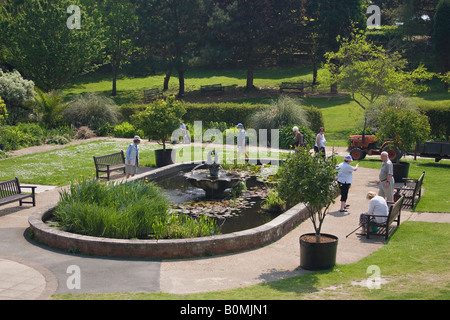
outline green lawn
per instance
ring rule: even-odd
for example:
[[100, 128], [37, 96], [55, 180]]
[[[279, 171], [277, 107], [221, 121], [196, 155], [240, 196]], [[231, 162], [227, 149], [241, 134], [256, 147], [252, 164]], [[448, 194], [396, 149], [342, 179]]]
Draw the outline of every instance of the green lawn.
[[[447, 265], [450, 258], [448, 247], [450, 239], [450, 224], [442, 223], [404, 222], [401, 226], [391, 237], [387, 244], [374, 253], [356, 263], [345, 265], [337, 265], [331, 270], [310, 273], [288, 279], [225, 291], [183, 295], [159, 293], [128, 293], [106, 294], [53, 295], [53, 299], [98, 299], [103, 300], [107, 299], [134, 300], [148, 299], [207, 300], [285, 300], [298, 299], [307, 300], [311, 299], [380, 300], [450, 300], [450, 285], [448, 280], [450, 276], [450, 270]], [[367, 272], [368, 266], [378, 266], [381, 278], [386, 281], [381, 283], [379, 289], [369, 289], [366, 285], [362, 286], [372, 274]]]
[[[0, 181], [9, 180], [17, 176], [22, 183], [63, 186], [87, 177], [95, 177], [95, 169], [93, 157], [118, 152], [122, 149], [125, 153], [130, 142], [123, 141], [103, 140], [98, 141], [68, 146], [60, 149], [0, 160]], [[155, 167], [156, 163], [155, 161], [154, 150], [163, 148], [162, 146], [155, 144], [144, 143], [139, 145], [140, 155], [140, 165], [144, 167]], [[194, 147], [188, 147], [185, 154], [178, 150], [177, 157], [177, 162], [199, 160], [206, 160], [208, 151], [212, 150], [213, 146], [209, 146], [201, 149], [194, 150]], [[236, 152], [232, 150], [224, 150], [222, 152], [225, 159], [232, 159], [236, 157]], [[269, 152], [262, 157], [269, 157], [273, 156], [278, 157], [278, 154], [273, 154]], [[258, 157], [256, 151], [249, 154], [253, 157]]]

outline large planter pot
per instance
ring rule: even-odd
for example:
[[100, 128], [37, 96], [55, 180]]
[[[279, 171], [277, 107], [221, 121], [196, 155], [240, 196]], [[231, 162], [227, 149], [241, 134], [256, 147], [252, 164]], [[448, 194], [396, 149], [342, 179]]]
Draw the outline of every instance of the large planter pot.
[[406, 162], [395, 162], [397, 163], [393, 163], [393, 176], [396, 183], [398, 182], [402, 182], [403, 180], [403, 178], [407, 178], [409, 173], [409, 171], [410, 163]]
[[315, 242], [315, 233], [309, 234], [304, 234], [299, 238], [300, 246], [300, 266], [305, 269], [310, 270], [321, 270], [328, 269], [334, 266], [336, 262], [336, 257], [338, 241], [338, 237], [333, 235], [325, 234], [321, 234], [322, 241], [319, 243]]
[[176, 150], [174, 149], [157, 149], [159, 150], [155, 150], [155, 154], [156, 166], [159, 167], [163, 167], [174, 163], [172, 156], [172, 153], [175, 158], [175, 154]]

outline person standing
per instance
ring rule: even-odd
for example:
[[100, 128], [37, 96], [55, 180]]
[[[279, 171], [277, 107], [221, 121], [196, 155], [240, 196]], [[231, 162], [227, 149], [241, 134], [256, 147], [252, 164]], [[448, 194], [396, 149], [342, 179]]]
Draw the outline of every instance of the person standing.
[[126, 179], [135, 175], [137, 172], [139, 165], [139, 150], [138, 145], [140, 144], [141, 140], [140, 136], [135, 136], [133, 140], [133, 143], [129, 145], [126, 154], [125, 165]]
[[393, 202], [394, 189], [394, 185], [395, 181], [393, 175], [393, 165], [391, 161], [388, 156], [388, 153], [385, 151], [383, 151], [380, 156], [383, 163], [379, 173], [379, 178], [377, 182], [378, 184], [378, 195], [384, 198], [389, 202]]
[[324, 134], [324, 127], [322, 127], [319, 129], [319, 133], [317, 134], [315, 143], [314, 150], [316, 153], [316, 154], [320, 152], [325, 159], [326, 154], [325, 153], [325, 146], [326, 140]]
[[349, 164], [353, 161], [352, 156], [348, 155], [344, 157], [344, 162], [340, 163], [337, 167], [338, 172], [337, 181], [339, 185], [341, 196], [340, 202], [341, 202], [340, 212], [347, 212], [348, 206], [346, 202], [348, 198], [348, 193], [350, 188], [353, 181], [353, 172], [357, 170], [359, 166], [359, 163], [354, 167]]
[[293, 131], [295, 135], [293, 146], [294, 150], [295, 149], [299, 147], [303, 147], [305, 145], [304, 142], [304, 138], [302, 134], [297, 126], [294, 126], [293, 129]]
[[242, 152], [247, 160], [249, 157], [246, 151], [246, 133], [244, 129], [243, 130], [243, 125], [244, 124], [240, 123], [236, 126], [238, 130], [239, 131], [237, 139], [237, 148], [238, 146], [237, 153], [237, 158], [239, 158], [241, 153]]

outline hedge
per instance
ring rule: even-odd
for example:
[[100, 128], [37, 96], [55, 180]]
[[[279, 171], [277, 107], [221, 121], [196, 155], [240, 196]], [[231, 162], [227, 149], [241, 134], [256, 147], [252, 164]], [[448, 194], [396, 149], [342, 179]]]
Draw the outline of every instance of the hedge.
[[428, 116], [431, 129], [431, 136], [435, 139], [442, 139], [449, 140], [450, 132], [450, 106], [448, 103], [432, 104], [425, 104], [427, 103], [418, 105], [419, 110], [427, 116]]

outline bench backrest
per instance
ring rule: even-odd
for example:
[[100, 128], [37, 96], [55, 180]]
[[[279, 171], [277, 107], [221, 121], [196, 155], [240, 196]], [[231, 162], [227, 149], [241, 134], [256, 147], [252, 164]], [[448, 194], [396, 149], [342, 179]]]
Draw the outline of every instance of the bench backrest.
[[305, 84], [302, 82], [283, 82], [281, 86], [284, 87], [295, 87], [302, 86]]
[[424, 170], [417, 182], [415, 187], [414, 194], [416, 194], [418, 190], [420, 190], [424, 177], [425, 173], [425, 172]]
[[94, 161], [96, 166], [101, 166], [112, 165], [123, 164], [125, 163], [125, 159], [123, 150], [119, 152], [102, 156], [97, 156], [99, 157], [94, 156]]
[[404, 198], [404, 196], [402, 196], [390, 207], [388, 220], [387, 223], [389, 225], [400, 215], [403, 202]]
[[15, 179], [3, 182], [0, 183], [0, 198], [4, 198], [13, 195], [20, 194], [21, 192], [20, 186], [17, 176]]

